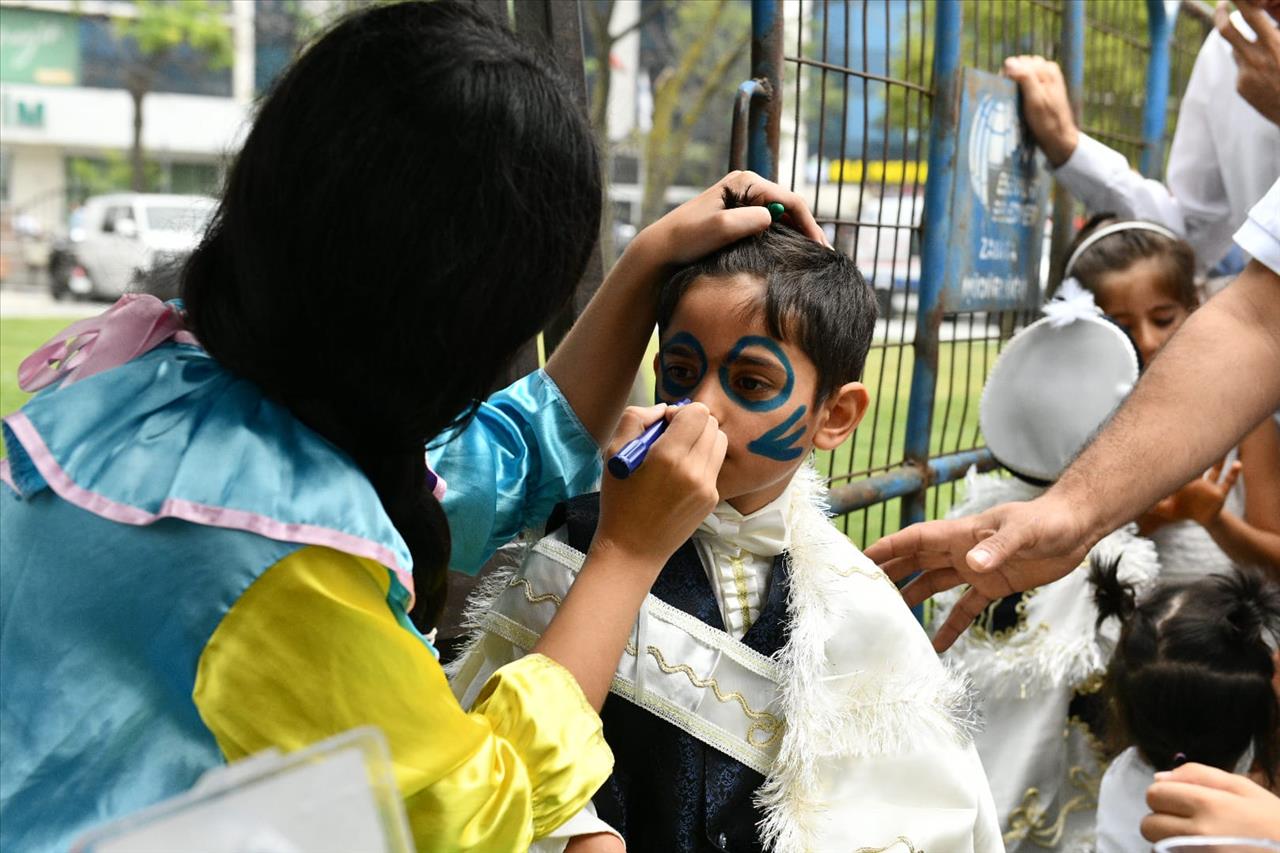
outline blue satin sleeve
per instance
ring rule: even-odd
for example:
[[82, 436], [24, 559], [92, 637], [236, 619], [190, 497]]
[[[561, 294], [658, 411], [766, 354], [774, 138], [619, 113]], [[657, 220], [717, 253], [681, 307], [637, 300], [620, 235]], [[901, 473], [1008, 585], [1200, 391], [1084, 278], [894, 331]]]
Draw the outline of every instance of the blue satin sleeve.
[[516, 537], [524, 529], [541, 527], [557, 503], [595, 489], [601, 471], [600, 450], [552, 379], [540, 369], [488, 398], [465, 429], [427, 451], [431, 467], [448, 483], [442, 505], [449, 520], [452, 539], [451, 569], [473, 575], [497, 548]]

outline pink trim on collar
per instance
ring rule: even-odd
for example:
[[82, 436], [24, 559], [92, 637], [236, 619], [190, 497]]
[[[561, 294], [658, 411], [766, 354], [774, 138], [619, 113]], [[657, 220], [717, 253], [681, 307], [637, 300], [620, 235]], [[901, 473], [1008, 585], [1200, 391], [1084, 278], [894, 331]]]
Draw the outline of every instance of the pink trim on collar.
[[[325, 527], [280, 521], [261, 514], [172, 498], [165, 499], [157, 514], [118, 502], [77, 485], [55, 459], [26, 415], [20, 410], [4, 418], [42, 476], [57, 495], [70, 503], [96, 515], [120, 523], [138, 526], [150, 524], [162, 518], [174, 518], [206, 526], [241, 530], [279, 541], [326, 547], [355, 556], [371, 559], [392, 570], [409, 594], [408, 609], [413, 605], [414, 589], [412, 574], [403, 567], [390, 549], [371, 540]], [[8, 459], [4, 462], [4, 472], [8, 475]], [[4, 480], [13, 487], [11, 476]]]
[[0, 459], [0, 481], [6, 485], [17, 494], [21, 494], [12, 476], [11, 468], [9, 458]]

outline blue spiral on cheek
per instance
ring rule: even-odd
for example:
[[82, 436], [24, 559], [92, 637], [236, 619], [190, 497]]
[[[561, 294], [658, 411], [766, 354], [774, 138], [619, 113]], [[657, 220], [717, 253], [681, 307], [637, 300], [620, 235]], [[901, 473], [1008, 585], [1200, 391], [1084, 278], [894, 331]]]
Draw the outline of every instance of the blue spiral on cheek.
[[[708, 370], [708, 363], [705, 351], [697, 338], [688, 332], [678, 332], [664, 344], [659, 356], [660, 386], [662, 392], [668, 400], [677, 400], [690, 396], [702, 380]], [[667, 368], [667, 355], [669, 350], [678, 346], [687, 348], [698, 360], [699, 366], [691, 383], [681, 383], [670, 377]]]
[[[754, 412], [766, 412], [774, 410], [784, 405], [792, 394], [795, 379], [792, 365], [778, 343], [770, 338], [759, 336], [745, 336], [738, 341], [725, 359], [719, 370], [719, 377], [722, 388], [728, 397], [744, 409]], [[774, 396], [760, 400], [749, 400], [739, 395], [732, 386], [730, 367], [748, 346], [763, 347], [776, 357], [786, 372], [786, 379], [783, 387]]]

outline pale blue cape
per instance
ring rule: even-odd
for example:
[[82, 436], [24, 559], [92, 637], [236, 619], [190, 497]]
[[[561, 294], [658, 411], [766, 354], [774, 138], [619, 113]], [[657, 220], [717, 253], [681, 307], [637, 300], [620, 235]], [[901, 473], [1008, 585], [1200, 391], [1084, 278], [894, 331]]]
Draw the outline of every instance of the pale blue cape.
[[[409, 555], [367, 480], [346, 457], [245, 381], [227, 372], [196, 346], [167, 343], [113, 370], [41, 392], [5, 424], [11, 476], [0, 490], [0, 740], [0, 850], [61, 850], [85, 828], [181, 792], [223, 757], [191, 700], [199, 654], [224, 615], [259, 574], [304, 544], [324, 544], [377, 559], [393, 572], [389, 605], [407, 625]], [[474, 571], [492, 550], [526, 525], [539, 524], [555, 503], [592, 486], [600, 470], [595, 446], [548, 377], [538, 372], [495, 396], [469, 428], [432, 455], [436, 469], [449, 483], [445, 503], [454, 533], [454, 566]]]

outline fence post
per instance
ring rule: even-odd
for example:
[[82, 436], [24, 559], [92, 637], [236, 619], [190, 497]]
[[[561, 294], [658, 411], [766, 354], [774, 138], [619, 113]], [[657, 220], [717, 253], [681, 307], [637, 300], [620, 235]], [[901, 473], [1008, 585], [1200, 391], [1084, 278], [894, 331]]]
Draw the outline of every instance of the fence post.
[[[1084, 69], [1085, 0], [1067, 0], [1062, 20], [1063, 26], [1060, 48], [1061, 66], [1077, 127], [1082, 125], [1082, 104]], [[1063, 186], [1055, 182], [1053, 193], [1050, 278], [1044, 295], [1049, 296], [1053, 289], [1052, 284], [1061, 279], [1061, 269], [1066, 260], [1065, 251], [1074, 234], [1073, 224], [1075, 200]]]
[[[580, 0], [565, 3], [560, 0], [521, 0], [513, 5], [515, 29], [520, 35], [538, 40], [550, 48], [569, 84], [573, 96], [586, 112], [589, 102], [586, 84], [581, 24]], [[570, 302], [550, 320], [543, 332], [546, 356], [550, 355], [565, 336], [603, 281], [604, 274], [600, 243], [596, 240], [585, 271]], [[612, 212], [607, 202], [603, 211], [603, 227], [611, 227]], [[505, 4], [489, 2], [497, 9]]]
[[[904, 447], [906, 461], [924, 473], [927, 469], [938, 364], [941, 315], [941, 290], [951, 235], [950, 200], [954, 174], [959, 101], [958, 83], [961, 46], [962, 7], [960, 3], [944, 2], [937, 5], [933, 76], [935, 87], [929, 137], [928, 176], [926, 181], [920, 290], [918, 298], [913, 367]], [[925, 520], [928, 480], [925, 476], [918, 491], [903, 497], [901, 520], [904, 525]]]
[[778, 161], [782, 99], [781, 94], [781, 78], [783, 62], [783, 26], [782, 0], [752, 0], [751, 65], [752, 83], [763, 91], [753, 97], [748, 92], [749, 106], [747, 168], [768, 180], [776, 181], [778, 177]]
[[1148, 26], [1150, 49], [1147, 71], [1145, 100], [1143, 116], [1143, 148], [1140, 161], [1140, 172], [1148, 178], [1159, 178], [1163, 170], [1164, 157], [1163, 153], [1167, 103], [1169, 90], [1171, 41], [1177, 14], [1177, 6], [1170, 11], [1162, 0], [1147, 0]]

